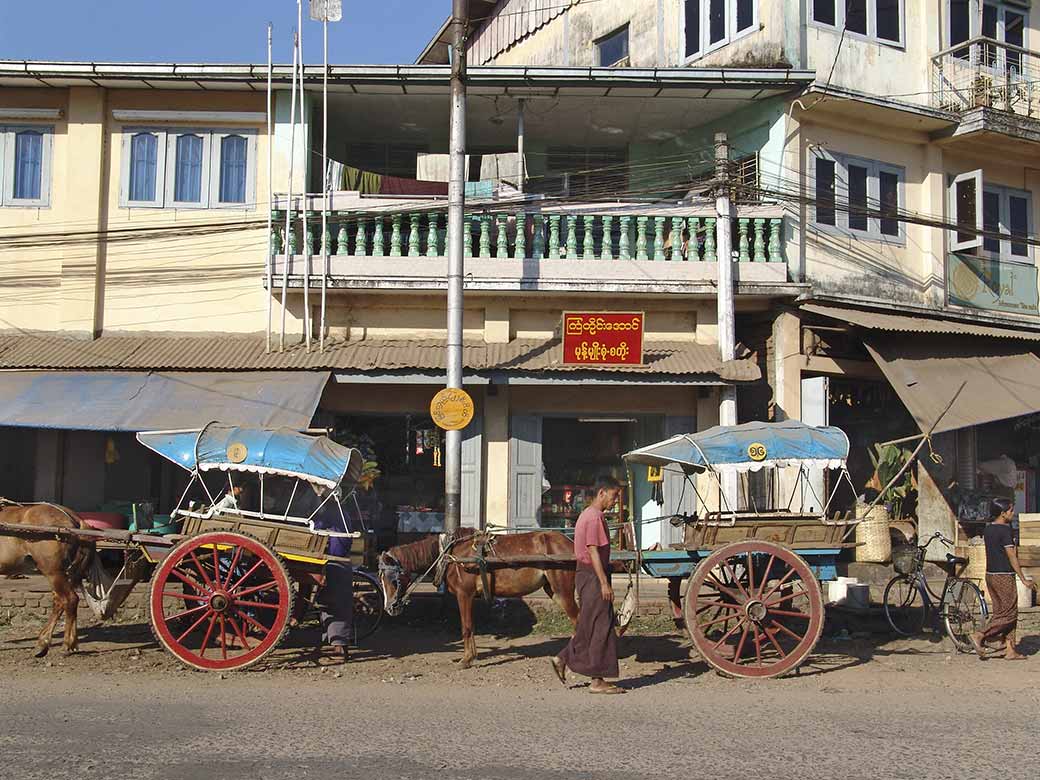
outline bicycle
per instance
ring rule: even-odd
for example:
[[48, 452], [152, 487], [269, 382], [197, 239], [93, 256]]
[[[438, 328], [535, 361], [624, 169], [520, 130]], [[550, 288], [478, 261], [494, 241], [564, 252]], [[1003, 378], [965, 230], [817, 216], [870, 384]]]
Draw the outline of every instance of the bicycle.
[[932, 591], [923, 573], [927, 548], [936, 540], [951, 548], [955, 544], [940, 532], [936, 532], [924, 545], [915, 547], [906, 554], [893, 553], [893, 560], [897, 573], [887, 584], [884, 591], [884, 609], [886, 618], [894, 631], [901, 636], [911, 636], [921, 633], [927, 620], [936, 610], [933, 599], [938, 603], [938, 616], [942, 619], [947, 633], [959, 652], [973, 652], [971, 634], [980, 629], [990, 612], [980, 589], [972, 581], [951, 575], [952, 566], [967, 564], [967, 559], [946, 552], [946, 561], [949, 568], [941, 595]]

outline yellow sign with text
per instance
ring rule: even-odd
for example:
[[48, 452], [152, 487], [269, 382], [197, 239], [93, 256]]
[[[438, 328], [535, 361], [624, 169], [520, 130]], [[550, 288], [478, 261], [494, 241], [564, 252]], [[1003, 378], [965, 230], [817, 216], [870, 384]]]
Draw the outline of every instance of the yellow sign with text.
[[430, 413], [434, 423], [443, 430], [462, 430], [472, 421], [474, 414], [474, 404], [472, 399], [466, 391], [458, 388], [445, 388], [435, 395], [430, 404]]
[[748, 445], [747, 454], [751, 461], [760, 462], [766, 459], [767, 455], [767, 450], [764, 444], [755, 442]]

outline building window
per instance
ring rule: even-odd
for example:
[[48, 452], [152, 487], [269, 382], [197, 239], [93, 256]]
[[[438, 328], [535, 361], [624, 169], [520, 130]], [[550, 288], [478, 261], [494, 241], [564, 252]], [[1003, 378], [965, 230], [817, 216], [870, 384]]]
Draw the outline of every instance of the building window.
[[833, 28], [837, 31], [878, 41], [882, 43], [903, 45], [903, 34], [904, 0], [812, 0], [812, 21], [817, 25]]
[[48, 127], [0, 127], [0, 205], [15, 207], [44, 207], [49, 205], [50, 185], [49, 181], [51, 145], [53, 130]]
[[[1007, 6], [1001, 3], [982, 3], [981, 12], [977, 0], [949, 0], [949, 25], [947, 31], [949, 43], [952, 47], [980, 36], [1021, 48], [1025, 46], [1025, 30], [1028, 25], [1028, 14], [1021, 8]], [[1022, 53], [1004, 48], [991, 43], [983, 43], [980, 55], [980, 64], [985, 67], [1005, 68], [1020, 75], [1022, 68]], [[956, 52], [956, 56], [965, 59], [970, 57], [970, 47], [965, 48]]]
[[757, 29], [757, 0], [684, 0], [683, 26], [684, 40], [684, 52], [687, 60], [691, 59], [725, 45]]
[[950, 187], [950, 201], [955, 224], [962, 229], [954, 232], [951, 247], [954, 252], [980, 252], [1004, 259], [1030, 262], [1031, 254], [1027, 239], [1032, 231], [1032, 198], [1029, 192], [984, 183], [981, 169], [954, 177]]
[[885, 163], [842, 155], [828, 155], [815, 157], [815, 221], [817, 225], [841, 230], [862, 238], [885, 241], [901, 241], [903, 237], [902, 225], [899, 215], [904, 198], [903, 191], [905, 176], [903, 169]]
[[255, 183], [256, 134], [253, 130], [232, 132], [197, 129], [149, 129], [124, 130], [121, 205], [125, 207], [180, 208], [210, 208], [242, 206], [252, 203]]
[[629, 56], [629, 29], [628, 24], [596, 42], [598, 54], [598, 65], [605, 67], [627, 65]]

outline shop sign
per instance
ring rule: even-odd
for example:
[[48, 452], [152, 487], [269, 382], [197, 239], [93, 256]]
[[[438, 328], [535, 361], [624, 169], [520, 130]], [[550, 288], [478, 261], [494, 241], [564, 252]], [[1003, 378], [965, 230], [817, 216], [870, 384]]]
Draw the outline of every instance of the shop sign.
[[644, 312], [563, 312], [563, 364], [568, 365], [643, 365]]
[[1038, 293], [1037, 268], [1031, 264], [1011, 262], [965, 254], [950, 254], [948, 262], [948, 286], [949, 302], [954, 305], [986, 310], [1037, 315], [1040, 301]]
[[435, 395], [430, 404], [430, 413], [434, 423], [443, 430], [462, 430], [472, 421], [474, 414], [474, 404], [472, 399], [466, 391], [458, 388], [444, 388]]
[[765, 460], [767, 456], [767, 450], [764, 444], [757, 442], [748, 445], [747, 450], [748, 457], [754, 462], [760, 462]]

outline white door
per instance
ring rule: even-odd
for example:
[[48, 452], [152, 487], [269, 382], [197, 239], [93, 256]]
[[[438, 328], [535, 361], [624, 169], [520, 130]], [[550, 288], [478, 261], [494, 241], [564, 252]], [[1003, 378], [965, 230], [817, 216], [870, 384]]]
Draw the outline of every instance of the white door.
[[[829, 380], [826, 376], [801, 379], [801, 421], [807, 425], [820, 426], [829, 425]], [[821, 512], [827, 503], [827, 483], [825, 469], [814, 468], [808, 471], [808, 477], [802, 483], [802, 512]]]

